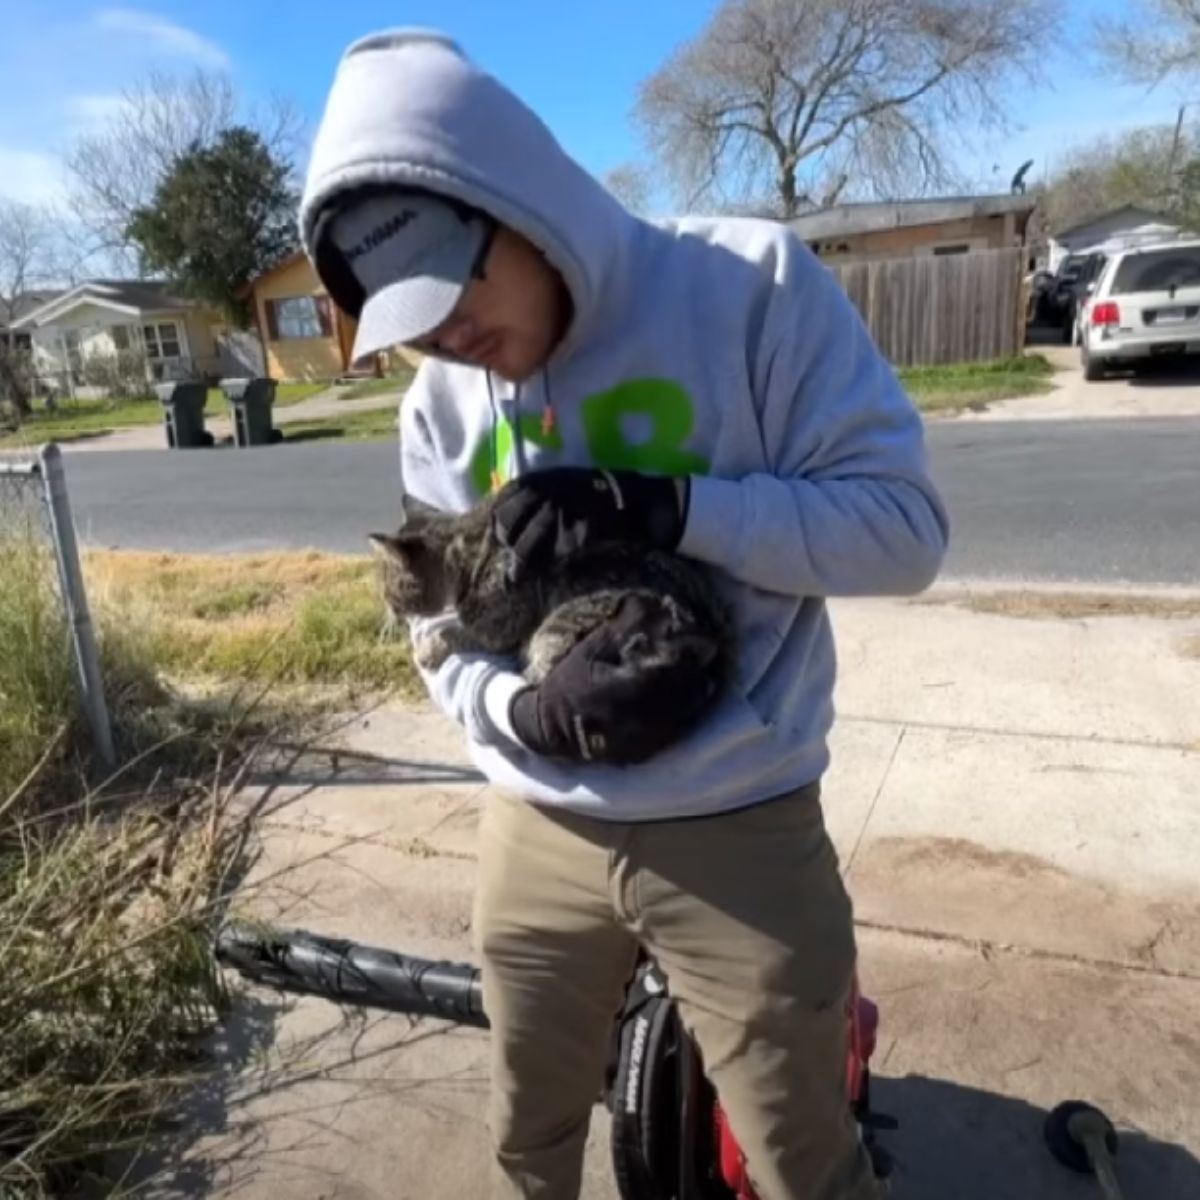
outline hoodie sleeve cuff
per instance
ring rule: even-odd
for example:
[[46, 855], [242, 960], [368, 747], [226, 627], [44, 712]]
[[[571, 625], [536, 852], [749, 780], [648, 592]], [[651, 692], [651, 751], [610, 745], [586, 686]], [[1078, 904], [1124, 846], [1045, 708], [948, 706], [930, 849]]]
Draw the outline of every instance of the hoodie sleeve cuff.
[[529, 684], [522, 675], [511, 672], [501, 672], [489, 679], [483, 688], [482, 705], [486, 719], [502, 736], [517, 745], [522, 744], [512, 727], [510, 716], [510, 710], [513, 697]]
[[738, 482], [702, 476], [691, 476], [686, 522], [683, 534], [677, 549], [680, 554], [717, 566], [725, 566], [737, 559], [742, 521], [743, 490]]

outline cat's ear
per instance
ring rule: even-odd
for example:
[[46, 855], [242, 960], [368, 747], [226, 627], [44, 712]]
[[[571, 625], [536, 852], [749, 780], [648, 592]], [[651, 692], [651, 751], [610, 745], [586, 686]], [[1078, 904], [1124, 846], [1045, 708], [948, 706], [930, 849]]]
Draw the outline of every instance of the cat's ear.
[[400, 507], [401, 511], [401, 524], [404, 525], [420, 519], [439, 515], [441, 511], [409, 494], [405, 493], [401, 495]]
[[401, 543], [395, 536], [381, 533], [370, 533], [368, 537], [368, 542], [374, 555], [384, 561], [400, 559], [404, 559], [404, 553]]
[[421, 556], [424, 549], [423, 538], [418, 532], [407, 536], [402, 529], [397, 535], [374, 533], [368, 535], [368, 541], [374, 554], [384, 561], [392, 562], [411, 569]]

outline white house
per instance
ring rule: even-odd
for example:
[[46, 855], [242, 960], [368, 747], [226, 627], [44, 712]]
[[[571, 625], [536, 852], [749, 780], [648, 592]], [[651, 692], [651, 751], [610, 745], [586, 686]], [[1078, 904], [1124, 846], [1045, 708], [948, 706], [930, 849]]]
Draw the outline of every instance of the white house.
[[1130, 204], [1101, 214], [1081, 223], [1058, 232], [1048, 240], [1049, 269], [1055, 272], [1063, 259], [1069, 255], [1101, 251], [1111, 252], [1128, 246], [1173, 239], [1183, 232], [1180, 225], [1168, 217], [1143, 207]]
[[106, 390], [95, 384], [95, 371], [88, 371], [88, 363], [136, 362], [140, 371], [143, 360], [146, 383], [192, 378], [221, 373], [217, 340], [225, 331], [219, 316], [193, 302], [172, 294], [168, 284], [152, 281], [92, 280], [67, 290], [13, 322], [12, 329], [30, 335], [35, 370], [40, 381], [60, 395], [88, 397]]

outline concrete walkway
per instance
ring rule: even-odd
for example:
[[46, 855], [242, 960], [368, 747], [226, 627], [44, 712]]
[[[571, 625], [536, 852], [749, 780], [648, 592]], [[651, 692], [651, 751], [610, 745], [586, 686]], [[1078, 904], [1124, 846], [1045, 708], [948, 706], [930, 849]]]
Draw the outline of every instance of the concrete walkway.
[[[951, 603], [847, 602], [834, 606], [843, 667], [827, 813], [858, 912], [863, 984], [883, 1009], [876, 1102], [903, 1122], [886, 1140], [897, 1159], [896, 1200], [1041, 1200], [1094, 1194], [1047, 1159], [1039, 1127], [1047, 1108], [1080, 1095], [1104, 1106], [1123, 1131], [1122, 1170], [1131, 1200], [1191, 1200], [1200, 1195], [1200, 1043], [1195, 1020], [1200, 1007], [1200, 658], [1194, 657], [1200, 618], [1019, 619], [974, 612], [971, 592], [958, 592]], [[234, 1196], [249, 1200], [360, 1198], [474, 1200], [484, 1194], [487, 1145], [482, 1120], [486, 1083], [485, 1036], [384, 1014], [344, 1013], [318, 999], [286, 1000], [256, 989], [240, 1003], [228, 1053], [235, 1068], [197, 1114], [208, 1135], [190, 1149], [173, 1195]], [[285, 885], [254, 901], [257, 912], [315, 930], [427, 955], [469, 959], [474, 824], [489, 791], [465, 762], [455, 730], [428, 709], [392, 707], [355, 720], [340, 737], [342, 753], [304, 755], [271, 788], [262, 874], [293, 864]], [[611, 1199], [605, 1120], [597, 1109], [584, 1195]]]
[[1059, 370], [1053, 381], [1053, 390], [1044, 394], [995, 403], [982, 412], [961, 414], [951, 419], [971, 421], [1061, 420], [1065, 419], [1098, 420], [1190, 416], [1200, 417], [1200, 364], [1179, 366], [1155, 364], [1154, 369], [1116, 373], [1103, 381], [1089, 382], [1082, 375], [1078, 347], [1054, 346], [1031, 346], [1030, 351], [1044, 354]]
[[[354, 399], [339, 399], [339, 389], [331, 388], [294, 404], [274, 407], [273, 424], [285, 431], [289, 424], [319, 420], [330, 420], [361, 412], [392, 408], [398, 409], [403, 392], [387, 392]], [[64, 452], [94, 452], [126, 450], [167, 449], [163, 427], [158, 424], [117, 430], [107, 434], [63, 443]], [[224, 442], [232, 444], [233, 433], [231, 417], [223, 416], [206, 419], [206, 427], [219, 445]]]

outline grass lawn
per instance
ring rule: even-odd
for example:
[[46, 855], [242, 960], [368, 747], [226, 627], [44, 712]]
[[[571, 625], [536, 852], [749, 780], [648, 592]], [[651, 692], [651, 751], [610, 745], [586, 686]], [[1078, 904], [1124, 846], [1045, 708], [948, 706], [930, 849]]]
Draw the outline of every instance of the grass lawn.
[[1032, 354], [1021, 357], [982, 363], [953, 364], [942, 366], [900, 368], [899, 375], [911, 398], [922, 412], [943, 414], [964, 411], [980, 411], [993, 402], [1044, 393], [1052, 389], [1050, 379], [1056, 369], [1043, 355]]
[[374, 560], [365, 554], [366, 529], [363, 558], [331, 556], [314, 552], [214, 556], [98, 551], [88, 553], [85, 568], [94, 605], [136, 628], [148, 646], [148, 655], [169, 675], [180, 678], [201, 677], [230, 681], [412, 690], [416, 680], [403, 630], [387, 633]]
[[[159, 424], [162, 420], [162, 409], [158, 399], [116, 400], [84, 400], [61, 404], [57, 410], [49, 412], [39, 408], [20, 430], [0, 437], [0, 448], [14, 448], [53, 440], [66, 441], [123, 428]], [[282, 383], [276, 389], [276, 407], [285, 407], [299, 402], [325, 390], [326, 385], [319, 383]], [[220, 388], [210, 388], [207, 393], [205, 413], [208, 418], [228, 415], [228, 405]]]
[[309, 421], [294, 422], [281, 425], [285, 442], [317, 440], [346, 440], [350, 441], [388, 439], [397, 437], [397, 411], [393, 406], [357, 412]]
[[357, 399], [382, 394], [405, 391], [409, 386], [415, 373], [414, 368], [406, 367], [379, 378], [370, 378], [355, 383], [339, 393], [339, 399]]

